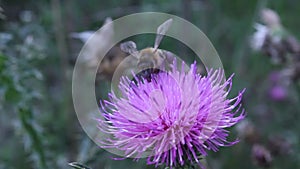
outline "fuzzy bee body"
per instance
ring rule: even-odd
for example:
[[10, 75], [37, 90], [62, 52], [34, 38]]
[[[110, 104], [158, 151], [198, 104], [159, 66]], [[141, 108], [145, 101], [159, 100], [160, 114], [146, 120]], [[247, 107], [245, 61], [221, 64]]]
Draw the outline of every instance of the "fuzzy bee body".
[[150, 68], [148, 67], [155, 68], [159, 68], [159, 66], [163, 64], [163, 63], [166, 58], [162, 51], [159, 49], [155, 50], [154, 48], [147, 48], [140, 51], [140, 58], [139, 58], [137, 66], [140, 68]]
[[173, 19], [169, 19], [162, 24], [157, 28], [157, 34], [155, 42], [154, 47], [149, 47], [138, 51], [135, 43], [131, 41], [125, 42], [120, 45], [122, 51], [123, 51], [130, 54], [135, 58], [137, 59], [137, 65], [136, 65], [139, 71], [139, 72], [136, 76], [139, 81], [142, 77], [143, 78], [150, 82], [153, 74], [158, 74], [163, 69], [167, 67], [167, 63], [173, 62], [172, 61], [175, 55], [171, 52], [160, 49], [158, 49], [158, 47], [163, 37], [171, 25]]

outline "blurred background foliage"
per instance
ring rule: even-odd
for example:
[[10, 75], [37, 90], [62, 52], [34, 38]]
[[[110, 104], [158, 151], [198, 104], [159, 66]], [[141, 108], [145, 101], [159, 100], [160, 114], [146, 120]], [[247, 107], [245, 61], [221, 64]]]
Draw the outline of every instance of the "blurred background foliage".
[[[74, 62], [83, 44], [77, 40], [70, 38], [69, 33], [100, 29], [106, 17], [117, 18], [137, 12], [153, 11], [169, 13], [185, 18], [201, 29], [208, 37], [217, 49], [223, 63], [227, 76], [235, 72], [235, 77], [233, 83], [232, 96], [245, 87], [247, 90], [243, 102], [248, 113], [246, 123], [232, 129], [234, 137], [239, 136], [242, 142], [230, 148], [223, 148], [217, 153], [210, 153], [207, 162], [210, 169], [233, 168], [239, 169], [268, 168], [275, 169], [300, 168], [300, 122], [300, 103], [299, 82], [294, 82], [287, 87], [287, 97], [279, 101], [271, 98], [268, 92], [272, 84], [269, 77], [272, 72], [283, 70], [283, 65], [273, 65], [268, 57], [258, 52], [253, 52], [249, 46], [249, 37], [254, 31], [253, 24], [259, 21], [258, 13], [262, 8], [267, 7], [273, 9], [279, 13], [283, 24], [296, 38], [300, 39], [299, 27], [300, 1], [294, 0], [278, 0], [274, 1], [260, 0], [247, 1], [233, 0], [229, 1], [221, 0], [129, 0], [117, 1], [91, 0], [87, 1], [79, 0], [26, 0], [0, 0], [1, 13], [0, 18], [0, 137], [1, 142], [0, 155], [0, 169], [63, 168], [70, 168], [67, 163], [77, 161], [93, 168], [108, 169], [130, 168], [134, 169], [155, 167], [145, 165], [145, 160], [134, 162], [130, 159], [122, 161], [115, 161], [111, 159], [112, 155], [96, 146], [87, 136], [80, 127], [73, 108], [71, 94], [71, 79]], [[193, 55], [191, 51], [176, 47], [174, 40], [168, 40], [162, 43], [162, 48], [167, 45], [171, 48], [173, 52], [188, 56]], [[96, 89], [101, 85], [99, 98], [106, 98], [109, 82], [101, 79]], [[135, 41], [142, 47], [153, 44], [153, 38], [141, 38], [137, 37]], [[261, 146], [258, 154], [253, 147], [257, 144]]]

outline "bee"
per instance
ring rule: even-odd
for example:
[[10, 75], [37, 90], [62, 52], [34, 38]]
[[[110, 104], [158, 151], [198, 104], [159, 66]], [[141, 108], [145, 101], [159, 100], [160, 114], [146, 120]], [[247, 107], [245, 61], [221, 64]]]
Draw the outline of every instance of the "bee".
[[[114, 25], [112, 21], [112, 18], [108, 17], [99, 31], [95, 31], [89, 30], [81, 32], [74, 32], [69, 35], [73, 38], [78, 39], [84, 43], [86, 43], [86, 48], [83, 52], [82, 62], [87, 69], [95, 69], [97, 66], [97, 80], [111, 80], [117, 68], [120, 64], [126, 58], [127, 54], [120, 49], [119, 44], [112, 47], [106, 54], [101, 61], [99, 66], [98, 66], [101, 56], [108, 46], [113, 40], [115, 32], [114, 31]], [[129, 66], [132, 66], [131, 62], [126, 64]], [[75, 64], [75, 59], [70, 61]], [[88, 42], [89, 38], [91, 40]]]
[[125, 53], [121, 50], [119, 46], [114, 46], [114, 47], [109, 50], [109, 51], [105, 56], [101, 62], [97, 71], [97, 72], [100, 76], [101, 79], [111, 79], [115, 71], [120, 64], [126, 57], [126, 53]]
[[121, 50], [132, 55], [136, 60], [137, 58], [137, 65], [136, 65], [139, 71], [139, 73], [135, 75], [137, 79], [141, 80], [145, 79], [149, 82], [150, 82], [153, 74], [158, 74], [163, 69], [168, 66], [169, 63], [172, 63], [173, 59], [175, 55], [172, 53], [168, 51], [164, 50], [158, 48], [163, 38], [163, 37], [169, 29], [171, 25], [173, 20], [172, 19], [168, 19], [168, 20], [161, 24], [157, 29], [155, 43], [154, 42], [154, 47], [148, 47], [139, 51], [137, 49], [136, 43], [132, 41], [128, 41], [120, 44], [120, 46]]

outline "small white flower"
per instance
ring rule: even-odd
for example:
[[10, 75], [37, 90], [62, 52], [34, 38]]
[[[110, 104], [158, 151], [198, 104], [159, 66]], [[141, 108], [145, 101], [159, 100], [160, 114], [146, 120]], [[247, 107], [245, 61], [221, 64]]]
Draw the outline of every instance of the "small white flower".
[[94, 31], [86, 31], [82, 32], [78, 32], [80, 33], [74, 32], [69, 35], [73, 38], [79, 39], [84, 43], [86, 43], [91, 36], [96, 32]]
[[252, 36], [250, 42], [251, 47], [256, 51], [261, 50], [261, 48], [262, 48], [267, 36], [268, 35], [270, 30], [269, 29], [267, 26], [260, 24], [256, 23], [254, 26], [254, 27], [256, 30], [256, 31]]

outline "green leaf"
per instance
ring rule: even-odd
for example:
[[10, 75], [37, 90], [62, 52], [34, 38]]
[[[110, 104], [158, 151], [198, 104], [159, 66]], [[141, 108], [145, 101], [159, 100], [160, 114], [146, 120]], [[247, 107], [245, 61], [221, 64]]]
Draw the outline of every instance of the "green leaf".
[[5, 62], [7, 59], [8, 58], [4, 55], [0, 53], [0, 73], [4, 70]]
[[84, 165], [77, 162], [72, 162], [68, 164], [70, 166], [76, 169], [92, 169]]
[[23, 108], [19, 108], [19, 118], [23, 127], [30, 138], [32, 142], [32, 145], [31, 145], [34, 151], [38, 154], [40, 166], [42, 168], [47, 168], [45, 157], [45, 153], [43, 147], [41, 139], [39, 134], [32, 124], [31, 120], [32, 116], [32, 112], [30, 110]]
[[13, 87], [12, 86], [8, 86], [8, 87], [5, 92], [5, 100], [11, 103], [16, 103], [20, 100], [21, 96], [19, 92]]

